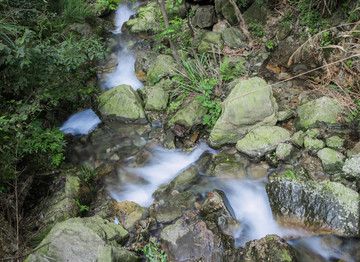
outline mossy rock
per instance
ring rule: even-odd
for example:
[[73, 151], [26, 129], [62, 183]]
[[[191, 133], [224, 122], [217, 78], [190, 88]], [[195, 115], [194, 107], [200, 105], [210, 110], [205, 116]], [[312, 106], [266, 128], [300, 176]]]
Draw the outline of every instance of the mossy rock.
[[339, 172], [342, 168], [344, 163], [344, 159], [345, 157], [341, 153], [329, 148], [325, 148], [320, 150], [317, 154], [317, 155], [321, 160], [323, 167], [324, 171], [331, 173]]
[[158, 83], [153, 86], [146, 86], [144, 89], [145, 97], [144, 101], [145, 103], [145, 110], [154, 111], [161, 111], [166, 109], [168, 103], [169, 97], [169, 96], [165, 89], [166, 82], [163, 79], [162, 81]]
[[176, 64], [174, 59], [169, 55], [160, 55], [158, 56], [157, 56], [153, 65], [151, 65], [147, 73], [146, 82], [147, 80], [148, 85], [152, 85], [159, 81], [161, 77], [165, 76], [173, 72], [176, 67]]
[[124, 23], [123, 28], [123, 29], [128, 31], [132, 34], [144, 34], [153, 35], [154, 33], [154, 29], [157, 25], [156, 17], [157, 13], [157, 6], [156, 2], [149, 2], [146, 6], [140, 7], [137, 12], [138, 17], [131, 19]]
[[99, 110], [104, 120], [111, 118], [132, 122], [136, 122], [143, 123], [147, 122], [141, 99], [137, 93], [133, 90], [131, 86], [127, 85], [119, 85], [105, 92], [99, 97], [98, 102], [99, 106]]
[[200, 53], [204, 53], [208, 52], [215, 51], [215, 52], [220, 51], [224, 48], [224, 44], [220, 33], [212, 32], [205, 32], [202, 37], [200, 44], [198, 47], [198, 52]]

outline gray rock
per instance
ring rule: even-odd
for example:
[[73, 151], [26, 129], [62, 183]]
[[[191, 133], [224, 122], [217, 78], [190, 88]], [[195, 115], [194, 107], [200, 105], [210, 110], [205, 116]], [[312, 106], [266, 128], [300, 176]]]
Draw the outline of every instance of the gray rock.
[[270, 126], [275, 125], [277, 118], [277, 113], [278, 107], [272, 92], [271, 87], [268, 87], [265, 81], [260, 78], [255, 77], [246, 80], [242, 80], [236, 85], [222, 105], [222, 112], [211, 133], [209, 139], [210, 144], [215, 147], [236, 142], [251, 130], [259, 126]]
[[326, 144], [327, 146], [336, 150], [340, 150], [344, 147], [345, 141], [345, 139], [343, 139], [338, 136], [332, 136], [327, 138], [326, 139]]
[[294, 110], [290, 109], [282, 111], [279, 111], [278, 116], [278, 121], [286, 121], [290, 119], [294, 116]]
[[295, 128], [305, 130], [312, 127], [320, 127], [321, 125], [325, 125], [331, 127], [337, 127], [341, 126], [337, 119], [338, 115], [340, 115], [342, 110], [340, 104], [335, 100], [331, 98], [324, 97], [317, 99], [300, 106], [297, 110], [297, 118], [295, 122]]
[[138, 16], [139, 17], [131, 19], [124, 23], [122, 30], [130, 32], [132, 34], [146, 34], [153, 35], [154, 33], [154, 29], [157, 25], [156, 19], [157, 11], [157, 3], [155, 2], [149, 2], [146, 6], [140, 7], [137, 12]]
[[246, 45], [246, 42], [245, 42], [247, 39], [243, 32], [240, 29], [233, 27], [229, 28], [224, 28], [222, 32], [222, 37], [225, 43], [231, 48], [238, 48], [242, 47]]
[[325, 171], [330, 173], [334, 173], [340, 171], [341, 171], [342, 168], [344, 163], [344, 159], [345, 157], [340, 153], [332, 149], [328, 148], [325, 148], [320, 150], [317, 154], [317, 155], [321, 160], [324, 170]]
[[347, 151], [346, 152], [347, 157], [352, 157], [350, 156], [356, 155], [360, 153], [360, 142], [358, 142], [353, 148]]
[[211, 171], [211, 175], [224, 178], [224, 177], [233, 178], [246, 178], [246, 169], [245, 169], [248, 164], [249, 163], [245, 160], [233, 155], [226, 154], [225, 152], [222, 152], [215, 156], [214, 165]]
[[276, 156], [281, 160], [288, 160], [291, 156], [293, 149], [294, 149], [292, 145], [287, 143], [279, 143], [276, 149]]
[[[36, 261], [80, 261], [97, 261], [99, 255], [105, 259], [109, 258], [109, 251], [101, 250], [105, 247], [113, 246], [120, 250], [120, 244], [124, 243], [129, 236], [127, 231], [120, 226], [103, 219], [97, 216], [93, 217], [85, 218], [73, 218], [55, 225], [47, 236], [43, 240], [40, 244], [38, 249], [28, 257], [27, 262]], [[121, 261], [138, 261], [136, 255], [131, 252], [123, 250], [124, 260]]]
[[302, 181], [295, 179], [276, 177], [267, 184], [266, 189], [268, 195], [271, 208], [275, 217], [283, 222], [290, 221], [302, 224], [305, 228], [328, 231], [343, 235], [351, 235], [359, 233], [358, 222], [359, 224], [359, 202], [360, 198], [358, 193], [350, 189], [339, 183], [333, 182], [328, 182]]
[[165, 109], [166, 109], [168, 102], [169, 97], [167, 92], [165, 91], [165, 87], [166, 83], [163, 79], [162, 81], [158, 83], [153, 86], [147, 86], [144, 88], [145, 98], [144, 100], [145, 104], [145, 110], [156, 111], [161, 111]]
[[350, 175], [355, 178], [359, 179], [360, 177], [360, 152], [359, 154], [351, 156], [350, 158], [346, 160], [342, 170], [347, 174]]
[[201, 6], [198, 8], [197, 9], [193, 18], [192, 19], [192, 23], [193, 25], [201, 28], [205, 28], [213, 26], [216, 22], [217, 21], [215, 13], [215, 9], [214, 6], [210, 5], [204, 5], [206, 6]]
[[101, 114], [105, 121], [113, 118], [119, 120], [134, 122], [145, 123], [147, 122], [143, 107], [142, 102], [138, 94], [133, 90], [131, 86], [127, 85], [120, 85], [105, 92], [100, 96], [98, 100], [99, 106], [99, 110]]
[[251, 157], [261, 157], [265, 155], [265, 153], [274, 150], [278, 145], [280, 143], [290, 139], [290, 132], [283, 128], [275, 126], [271, 126], [267, 127], [265, 126], [261, 126], [251, 131], [242, 139], [237, 142], [236, 147], [239, 152], [246, 154]]
[[252, 22], [258, 23], [261, 24], [266, 24], [266, 21], [269, 11], [265, 4], [260, 4], [256, 2], [254, 2], [243, 14], [245, 21], [248, 24]]
[[312, 152], [316, 152], [321, 149], [325, 147], [325, 143], [322, 140], [314, 138], [307, 136], [304, 139], [304, 144], [305, 148], [311, 151]]
[[297, 146], [300, 147], [302, 147], [304, 143], [305, 132], [304, 134], [304, 132], [300, 130], [301, 131], [296, 132], [291, 139], [292, 143]]
[[283, 239], [276, 235], [268, 235], [258, 240], [254, 240], [250, 241], [246, 244], [244, 252], [251, 261], [272, 261], [285, 262], [289, 262], [293, 261], [294, 262], [298, 261], [297, 258], [295, 249]]
[[154, 63], [150, 67], [147, 73], [147, 75], [146, 79], [148, 84], [153, 84], [159, 81], [161, 77], [169, 74], [173, 72], [176, 67], [176, 64], [174, 59], [169, 55], [158, 55]]
[[238, 21], [236, 16], [234, 8], [228, 0], [215, 0], [215, 9], [218, 16], [219, 17], [224, 17], [231, 25], [235, 25]]
[[212, 32], [205, 32], [202, 37], [201, 40], [201, 41], [198, 47], [198, 52], [200, 53], [204, 53], [214, 51], [220, 51], [224, 48], [224, 44], [220, 33]]

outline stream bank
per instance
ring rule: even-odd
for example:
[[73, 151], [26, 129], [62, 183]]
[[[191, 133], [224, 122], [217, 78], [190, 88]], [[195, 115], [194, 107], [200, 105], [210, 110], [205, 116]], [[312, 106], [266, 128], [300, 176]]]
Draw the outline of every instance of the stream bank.
[[[338, 259], [356, 261], [359, 242], [359, 166], [358, 135], [355, 122], [339, 121], [342, 110], [338, 102], [332, 98], [313, 95], [303, 95], [306, 86], [300, 79], [269, 87], [260, 71], [274, 63], [264, 49], [245, 62], [250, 71], [250, 76], [229, 84], [221, 116], [209, 134], [203, 131], [201, 124], [205, 113], [196, 100], [189, 100], [173, 115], [167, 113], [166, 78], [152, 86], [152, 81], [161, 74], [168, 73], [174, 63], [171, 56], [148, 54], [138, 48], [151, 45], [142, 39], [133, 41], [132, 48], [121, 46], [114, 64], [130, 66], [131, 61], [136, 61], [134, 75], [146, 75], [145, 87], [137, 86], [138, 82], [127, 81], [127, 73], [119, 78], [122, 82], [109, 85], [102, 80], [126, 71], [117, 66], [108, 66], [100, 80], [105, 90], [114, 87], [100, 96], [97, 111], [103, 123], [87, 135], [73, 138], [68, 157], [74, 166], [82, 164], [83, 170], [74, 169], [62, 173], [52, 188], [53, 194], [42, 201], [39, 208], [32, 211], [30, 228], [53, 227], [39, 246], [46, 245], [30, 256], [27, 261], [43, 261], [48, 256], [59, 260], [100, 261], [141, 261], [139, 249], [148, 242], [150, 237], [156, 237], [167, 252], [171, 261], [326, 261]], [[133, 18], [123, 28], [137, 34], [150, 33], [154, 4], [150, 2], [145, 6], [146, 22], [141, 24], [141, 19]], [[204, 32], [202, 41], [204, 46], [212, 39]], [[129, 49], [137, 59], [126, 60]], [[287, 72], [278, 72], [276, 78], [283, 78]], [[60, 235], [65, 237], [61, 244], [55, 241]], [[60, 250], [73, 250], [62, 255]], [[175, 147], [192, 153], [186, 154]], [[81, 215], [85, 218], [72, 218]]]

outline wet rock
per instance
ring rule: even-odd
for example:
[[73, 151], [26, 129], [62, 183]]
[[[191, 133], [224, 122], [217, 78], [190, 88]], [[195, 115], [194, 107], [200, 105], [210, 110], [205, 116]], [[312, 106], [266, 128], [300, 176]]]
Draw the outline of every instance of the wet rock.
[[345, 161], [345, 163], [342, 169], [347, 175], [353, 177], [351, 178], [360, 179], [360, 153], [356, 155], [354, 155]]
[[301, 131], [296, 132], [291, 139], [292, 143], [297, 146], [300, 147], [302, 147], [304, 143], [305, 132], [304, 134], [304, 132], [300, 130]]
[[225, 43], [231, 48], [239, 48], [245, 46], [246, 42], [245, 42], [247, 39], [243, 32], [240, 29], [233, 27], [229, 28], [224, 28], [222, 32], [222, 38], [223, 38]]
[[149, 208], [150, 216], [155, 218], [158, 223], [168, 223], [178, 218], [187, 211], [194, 209], [194, 204], [196, 200], [195, 195], [191, 192], [175, 193], [175, 191], [173, 196], [169, 196], [169, 197], [156, 202], [152, 204]]
[[324, 97], [317, 99], [300, 106], [297, 110], [297, 118], [295, 122], [295, 128], [305, 130], [312, 127], [320, 127], [321, 125], [325, 125], [331, 127], [338, 127], [342, 125], [337, 121], [337, 116], [341, 114], [341, 107], [339, 103], [335, 100], [331, 98], [327, 97]]
[[211, 174], [214, 176], [218, 177], [239, 178], [246, 178], [246, 171], [245, 169], [248, 164], [248, 163], [245, 159], [241, 159], [241, 157], [237, 155], [231, 155], [224, 152], [221, 152], [215, 157], [214, 162], [214, 166], [212, 167]]
[[201, 40], [200, 44], [198, 47], [198, 52], [200, 53], [204, 53], [214, 51], [220, 51], [224, 48], [224, 44], [220, 33], [212, 32], [205, 32], [202, 37]]
[[351, 235], [359, 233], [359, 202], [360, 198], [358, 193], [350, 189], [339, 183], [333, 182], [322, 182], [308, 181], [306, 182], [295, 179], [276, 177], [267, 184], [266, 189], [272, 211], [277, 220], [285, 222], [293, 222], [301, 224], [306, 228], [313, 230], [321, 230], [330, 231], [342, 235]]
[[143, 82], [146, 82], [147, 73], [152, 65], [153, 65], [158, 55], [159, 54], [150, 50], [142, 51], [144, 50], [138, 50], [140, 51], [136, 51], [135, 56], [136, 56], [136, 60], [134, 65], [136, 74], [138, 79]]
[[214, 6], [210, 5], [204, 5], [206, 6], [201, 6], [198, 8], [197, 9], [194, 16], [193, 15], [192, 22], [193, 26], [196, 26], [201, 28], [205, 28], [213, 26], [216, 22], [217, 20], [216, 18]]
[[314, 138], [307, 136], [304, 139], [304, 144], [305, 148], [312, 152], [316, 152], [325, 147], [325, 143], [322, 140]]
[[329, 147], [336, 150], [341, 150], [344, 146], [345, 142], [346, 141], [338, 136], [332, 136], [327, 138], [326, 139], [326, 143], [327, 147]]
[[131, 86], [127, 85], [120, 85], [107, 91], [100, 96], [98, 100], [99, 104], [99, 110], [101, 114], [105, 121], [109, 120], [113, 118], [126, 121], [143, 123], [147, 122], [143, 107], [142, 102], [138, 94], [133, 90]]
[[226, 144], [234, 143], [241, 138], [252, 129], [262, 125], [267, 126], [275, 125], [277, 118], [277, 111], [278, 107], [273, 96], [271, 87], [266, 87], [267, 85], [265, 81], [256, 77], [245, 80], [241, 80], [235, 87], [224, 102], [221, 115], [219, 118], [210, 134], [209, 141], [212, 146], [217, 147]]
[[255, 163], [251, 164], [246, 170], [248, 180], [249, 179], [255, 180], [260, 179], [267, 177], [267, 174], [269, 167], [268, 163], [264, 161], [260, 161], [259, 163]]
[[195, 219], [181, 218], [175, 223], [164, 228], [160, 235], [162, 245], [169, 255], [172, 261], [209, 261], [213, 262], [220, 261], [237, 261], [237, 255], [238, 251], [234, 248], [232, 237], [228, 236], [224, 236], [217, 230], [216, 225], [213, 224], [209, 227], [202, 219]]
[[[184, 104], [168, 122], [168, 126], [173, 128], [175, 133], [176, 134], [180, 137], [181, 137], [187, 134], [190, 130], [195, 128], [197, 126], [202, 124], [204, 115], [206, 114], [207, 110], [206, 108], [202, 107], [200, 103], [195, 99], [189, 99], [184, 102]], [[176, 128], [176, 124], [181, 126], [177, 128], [183, 128], [184, 130], [180, 132], [177, 132]]]
[[261, 126], [249, 132], [244, 138], [239, 140], [236, 145], [237, 150], [242, 153], [246, 154], [251, 157], [261, 157], [265, 155], [265, 153], [273, 150], [277, 147], [279, 143], [290, 139], [290, 132], [283, 128], [275, 126]]
[[174, 59], [169, 55], [158, 55], [153, 65], [151, 65], [147, 73], [147, 77], [146, 79], [148, 83], [148, 84], [152, 84], [160, 80], [161, 77], [173, 72], [173, 69], [176, 68], [176, 64]]
[[344, 159], [345, 157], [340, 153], [332, 149], [328, 148], [325, 148], [320, 150], [317, 154], [317, 156], [321, 159], [324, 170], [325, 171], [329, 173], [334, 173], [340, 171], [341, 171], [342, 168], [344, 163]]
[[231, 25], [235, 25], [238, 21], [236, 16], [234, 8], [228, 0], [215, 0], [215, 7], [216, 13], [218, 17], [222, 17], [226, 19]]
[[283, 262], [298, 261], [297, 258], [295, 249], [290, 245], [283, 239], [276, 235], [268, 235], [258, 240], [254, 240], [247, 242], [244, 251], [248, 258], [252, 261], [274, 261]]
[[157, 11], [157, 6], [156, 2], [149, 2], [146, 6], [140, 7], [137, 12], [137, 17], [129, 20], [125, 22], [123, 26], [122, 31], [127, 31], [132, 34], [147, 34], [151, 35], [154, 34], [153, 28], [154, 29], [157, 25], [156, 19]]
[[276, 156], [281, 160], [286, 160], [290, 159], [293, 149], [294, 149], [292, 145], [287, 143], [280, 143], [276, 148]]
[[[43, 240], [40, 244], [38, 249], [28, 257], [27, 261], [47, 261], [51, 260], [58, 261], [97, 261], [98, 257], [98, 249], [102, 247], [108, 247], [113, 246], [120, 249], [120, 244], [124, 243], [129, 236], [126, 230], [120, 226], [103, 219], [97, 216], [93, 217], [85, 218], [73, 218], [55, 225], [47, 236]], [[123, 255], [129, 260], [122, 260], [125, 261], [138, 261], [138, 260], [134, 253], [123, 250]]]
[[161, 81], [153, 86], [147, 86], [144, 88], [145, 98], [144, 100], [145, 104], [145, 110], [156, 111], [160, 111], [164, 110], [167, 106], [169, 97], [167, 92], [165, 90], [165, 86], [166, 84], [164, 80]]
[[200, 215], [206, 219], [213, 222], [221, 229], [224, 234], [231, 235], [233, 231], [238, 225], [237, 221], [234, 219], [235, 213], [230, 205], [228, 200], [223, 192], [219, 190], [214, 190], [205, 201], [202, 206], [200, 211]]

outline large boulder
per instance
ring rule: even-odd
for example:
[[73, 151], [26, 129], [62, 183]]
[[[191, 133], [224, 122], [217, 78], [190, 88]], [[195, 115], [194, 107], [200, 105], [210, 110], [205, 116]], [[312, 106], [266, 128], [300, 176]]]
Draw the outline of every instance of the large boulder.
[[[132, 252], [122, 249], [120, 245], [124, 243], [129, 237], [128, 232], [120, 226], [103, 219], [97, 216], [86, 218], [73, 218], [63, 222], [56, 224], [47, 236], [43, 240], [40, 244], [38, 249], [27, 258], [26, 262], [57, 261], [82, 261], [86, 262], [91, 261], [139, 261], [140, 259]], [[114, 260], [104, 260], [105, 257], [109, 257]]]
[[215, 0], [215, 9], [218, 16], [218, 17], [222, 17], [226, 19], [231, 25], [235, 25], [238, 22], [235, 11], [229, 0]]
[[176, 64], [174, 59], [169, 55], [158, 55], [154, 63], [150, 67], [147, 73], [146, 81], [150, 84], [151, 84], [155, 83], [159, 81], [161, 77], [173, 72], [176, 67]]
[[123, 120], [127, 122], [132, 122], [147, 123], [146, 118], [142, 104], [142, 102], [138, 94], [133, 90], [131, 86], [127, 85], [119, 85], [105, 92], [99, 97], [98, 102], [99, 106], [99, 110], [105, 121], [109, 118], [113, 118]]
[[254, 2], [243, 14], [245, 21], [247, 24], [251, 23], [255, 23], [262, 24], [260, 25], [266, 24], [267, 20], [266, 20], [269, 13], [270, 12], [266, 5], [260, 3]]
[[210, 135], [209, 141], [212, 146], [217, 147], [226, 144], [236, 143], [240, 139], [251, 130], [259, 126], [272, 126], [276, 124], [277, 118], [278, 106], [273, 95], [272, 89], [266, 83], [263, 79], [256, 77], [240, 81], [232, 90], [227, 99], [223, 102], [221, 115], [215, 125]]
[[309, 229], [329, 231], [342, 235], [353, 235], [359, 233], [359, 204], [360, 198], [358, 193], [337, 182], [329, 182], [301, 181], [295, 178], [274, 177], [267, 185], [266, 190], [268, 195], [271, 208], [274, 215], [277, 220], [287, 223], [298, 223]]
[[340, 115], [342, 110], [340, 104], [334, 99], [327, 97], [324, 97], [317, 99], [300, 106], [297, 110], [297, 118], [295, 124], [296, 129], [300, 129], [305, 130], [314, 127], [320, 127], [324, 125], [331, 127], [337, 127], [341, 126], [338, 120], [338, 116]]
[[294, 248], [290, 245], [283, 239], [276, 235], [268, 235], [258, 240], [254, 240], [247, 242], [245, 248], [244, 252], [248, 258], [252, 261], [256, 261], [261, 262], [270, 261], [285, 262], [298, 261], [296, 256], [296, 252]]
[[122, 31], [127, 31], [131, 33], [132, 34], [146, 34], [150, 35], [154, 34], [154, 29], [157, 25], [156, 19], [157, 11], [157, 6], [156, 2], [152, 2], [150, 1], [147, 5], [139, 8], [137, 13], [137, 17], [129, 20], [125, 22], [123, 26]]
[[205, 28], [213, 26], [216, 22], [217, 20], [216, 18], [214, 6], [210, 5], [204, 5], [206, 6], [201, 6], [198, 8], [197, 9], [195, 14], [193, 18], [192, 19], [192, 23], [193, 25], [201, 28]]
[[240, 140], [236, 143], [236, 147], [238, 151], [247, 155], [251, 157], [261, 157], [265, 155], [265, 153], [273, 150], [277, 147], [279, 143], [290, 139], [290, 132], [286, 129], [280, 127], [274, 126], [269, 127], [261, 126], [249, 132], [244, 138]]

